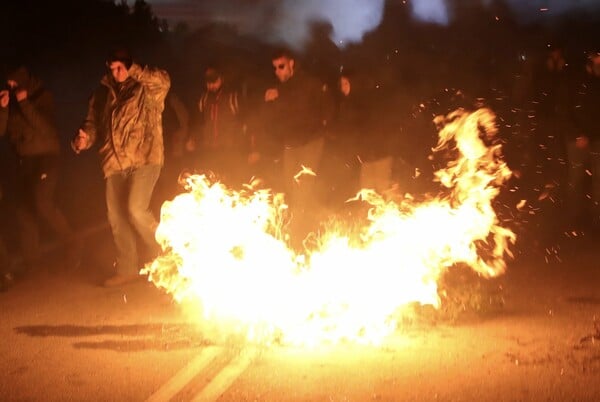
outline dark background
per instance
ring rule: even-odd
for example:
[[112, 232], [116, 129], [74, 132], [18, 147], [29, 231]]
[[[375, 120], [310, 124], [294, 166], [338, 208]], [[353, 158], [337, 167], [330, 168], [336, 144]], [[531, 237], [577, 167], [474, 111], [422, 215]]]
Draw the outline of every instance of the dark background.
[[[507, 185], [514, 191], [506, 191], [499, 199], [499, 214], [532, 239], [544, 232], [544, 213], [552, 215], [561, 205], [559, 196], [538, 205], [535, 197], [550, 180], [528, 163], [534, 108], [535, 95], [534, 77], [548, 48], [555, 45], [564, 47], [571, 76], [583, 75], [586, 51], [600, 49], [598, 30], [600, 14], [588, 11], [567, 12], [548, 20], [537, 20], [523, 23], [503, 1], [493, 1], [486, 7], [473, 3], [468, 7], [460, 7], [461, 0], [448, 2], [455, 16], [448, 26], [416, 22], [404, 1], [390, 0], [385, 2], [384, 17], [379, 27], [365, 36], [362, 42], [340, 49], [329, 38], [331, 27], [327, 21], [315, 21], [311, 26], [311, 37], [299, 54], [303, 67], [327, 82], [333, 80], [341, 66], [356, 73], [356, 85], [362, 88], [369, 105], [368, 113], [375, 115], [372, 128], [397, 138], [398, 180], [408, 179], [416, 167], [425, 172], [420, 181], [414, 180], [406, 188], [411, 191], [428, 191], [433, 165], [426, 158], [436, 141], [431, 118], [460, 106], [472, 106], [479, 97], [499, 115], [506, 157], [512, 168], [525, 174]], [[105, 221], [103, 183], [97, 157], [93, 152], [75, 156], [67, 146], [85, 114], [88, 98], [104, 72], [104, 60], [110, 48], [118, 44], [129, 45], [138, 61], [168, 69], [172, 79], [172, 88], [191, 109], [202, 87], [202, 71], [205, 66], [216, 63], [223, 67], [233, 83], [243, 89], [249, 115], [260, 98], [264, 87], [272, 78], [269, 54], [274, 45], [248, 33], [241, 34], [233, 25], [215, 21], [193, 29], [183, 24], [172, 25], [154, 15], [152, 7], [143, 0], [130, 4], [99, 0], [11, 1], [0, 4], [0, 66], [4, 72], [18, 64], [25, 63], [45, 82], [55, 97], [58, 121], [64, 147], [59, 203], [75, 226], [82, 228]], [[6, 138], [1, 138], [3, 188], [9, 200], [14, 159]], [[8, 208], [3, 207], [3, 230], [11, 240], [14, 224]], [[533, 200], [525, 212], [516, 211], [514, 206], [522, 197]]]

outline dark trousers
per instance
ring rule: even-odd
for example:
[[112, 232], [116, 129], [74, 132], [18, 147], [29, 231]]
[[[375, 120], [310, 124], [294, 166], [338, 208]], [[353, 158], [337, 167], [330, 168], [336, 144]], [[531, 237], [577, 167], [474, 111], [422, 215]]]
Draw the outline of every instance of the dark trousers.
[[244, 184], [249, 182], [251, 178], [251, 174], [249, 174], [247, 164], [247, 154], [240, 149], [236, 148], [227, 148], [225, 149], [205, 149], [201, 151], [197, 165], [200, 173], [205, 174], [209, 176], [213, 175], [215, 179], [221, 182], [227, 186], [237, 190]]
[[162, 169], [159, 165], [148, 165], [137, 168], [133, 168], [121, 171], [106, 178], [106, 201], [109, 220], [117, 253], [117, 273], [125, 275], [137, 273], [141, 267], [141, 262], [138, 255], [137, 238], [140, 238], [148, 253], [149, 258], [155, 257], [159, 250], [155, 237], [157, 222], [150, 209], [150, 203], [155, 185]]
[[40, 230], [38, 219], [45, 223], [65, 244], [72, 240], [72, 231], [66, 219], [55, 203], [55, 194], [59, 176], [59, 155], [40, 155], [20, 158], [18, 167], [17, 216], [20, 229], [20, 241], [24, 259], [30, 262], [34, 262], [40, 259]]
[[286, 194], [289, 198], [290, 204], [301, 209], [309, 209], [317, 203], [317, 198], [315, 192], [315, 176], [307, 174], [302, 174], [298, 175], [302, 170], [303, 166], [312, 170], [315, 174], [318, 172], [324, 147], [324, 138], [317, 138], [303, 145], [295, 147], [286, 147], [283, 152], [283, 166], [282, 173]]
[[319, 198], [316, 191], [317, 187], [316, 177], [309, 174], [299, 174], [303, 167], [309, 168], [317, 175], [324, 147], [324, 138], [317, 138], [301, 146], [284, 148], [282, 158], [282, 173], [286, 199], [289, 205], [292, 216], [290, 230], [293, 239], [292, 243], [295, 247], [299, 246], [306, 235], [317, 228], [319, 216]]

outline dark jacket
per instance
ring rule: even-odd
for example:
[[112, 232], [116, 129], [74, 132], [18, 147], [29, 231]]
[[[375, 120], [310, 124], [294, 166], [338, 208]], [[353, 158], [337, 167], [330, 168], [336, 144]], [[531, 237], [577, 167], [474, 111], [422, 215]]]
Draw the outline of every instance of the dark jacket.
[[354, 158], [360, 150], [359, 145], [362, 138], [361, 136], [365, 136], [368, 129], [366, 103], [364, 98], [353, 89], [351, 93], [346, 96], [340, 95], [336, 105], [334, 118], [329, 131], [331, 133], [330, 140], [331, 146], [337, 154], [346, 158]]
[[328, 98], [329, 94], [327, 88], [317, 80], [298, 72], [286, 82], [277, 84], [278, 98], [273, 101], [264, 103], [266, 139], [278, 148], [301, 146], [322, 135], [331, 110]]
[[[389, 105], [395, 104], [395, 101], [391, 99], [391, 94], [382, 94], [372, 89], [359, 92], [354, 92], [354, 99], [353, 101], [356, 105], [358, 115], [354, 117], [355, 123], [359, 128], [357, 135], [356, 147], [355, 152], [358, 159], [362, 162], [373, 162], [386, 157], [397, 155], [400, 151], [399, 138], [400, 140], [401, 127], [395, 123], [395, 116], [400, 113], [401, 108], [399, 106], [395, 112], [388, 111]], [[385, 110], [384, 114], [373, 113], [379, 110]]]
[[17, 153], [20, 157], [53, 154], [60, 154], [60, 143], [55, 120], [54, 102], [51, 93], [45, 88], [40, 80], [29, 72], [27, 68], [21, 67], [7, 78], [17, 81], [20, 88], [27, 90], [28, 97], [18, 103], [12, 92], [8, 108], [0, 108], [0, 136], [7, 134]]
[[184, 144], [188, 137], [189, 133], [190, 115], [188, 109], [181, 99], [171, 89], [165, 100], [165, 108], [163, 112], [163, 133], [166, 158], [170, 156], [180, 156], [183, 152]]
[[90, 136], [91, 142], [100, 141], [100, 153], [102, 160], [102, 166], [105, 177], [126, 169], [140, 167], [146, 165], [162, 165], [164, 161], [164, 154], [162, 116], [165, 98], [170, 87], [170, 77], [166, 71], [133, 64], [129, 70], [129, 77], [124, 83], [116, 83], [109, 73], [102, 78], [100, 86], [95, 92], [90, 100], [87, 116], [81, 128]]
[[237, 92], [222, 86], [219, 91], [215, 92], [205, 91], [198, 100], [196, 114], [193, 124], [192, 129], [193, 134], [203, 150], [225, 150], [235, 148], [240, 148], [244, 145], [242, 129], [242, 125], [239, 114], [239, 97]]

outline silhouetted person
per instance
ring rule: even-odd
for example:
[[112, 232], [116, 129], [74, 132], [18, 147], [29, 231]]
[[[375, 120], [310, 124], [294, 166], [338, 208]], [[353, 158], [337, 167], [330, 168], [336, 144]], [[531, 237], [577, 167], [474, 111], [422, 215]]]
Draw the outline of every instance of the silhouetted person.
[[75, 240], [72, 230], [66, 219], [55, 203], [55, 193], [59, 177], [60, 155], [60, 143], [54, 115], [54, 102], [51, 93], [46, 89], [41, 80], [31, 73], [27, 67], [22, 66], [7, 74], [7, 89], [0, 92], [0, 135], [7, 134], [18, 158], [16, 189], [16, 197], [17, 213], [20, 230], [20, 240], [26, 268], [34, 268], [41, 264], [40, 231], [38, 219], [49, 226], [67, 248], [66, 263], [70, 268], [76, 268], [79, 263], [79, 254], [80, 242]]
[[[576, 225], [592, 225], [592, 229], [596, 230], [600, 229], [600, 120], [598, 114], [600, 102], [600, 52], [589, 53], [586, 68], [586, 75], [582, 83], [577, 89], [572, 109], [575, 128], [572, 132], [567, 145], [569, 169], [569, 210]], [[586, 213], [585, 197], [590, 193], [591, 204], [590, 215]], [[585, 183], [588, 176], [591, 181], [591, 192], [586, 192]], [[588, 169], [591, 174], [587, 174]]]
[[109, 220], [116, 248], [116, 274], [105, 281], [104, 286], [118, 286], [136, 280], [142, 262], [138, 256], [136, 238], [138, 234], [152, 258], [159, 250], [154, 236], [157, 223], [149, 207], [154, 188], [164, 161], [162, 115], [165, 99], [170, 86], [170, 77], [166, 71], [148, 67], [143, 67], [133, 62], [129, 52], [119, 48], [109, 56], [106, 63], [109, 72], [101, 79], [100, 85], [91, 98], [87, 115], [72, 144], [75, 153], [88, 149], [98, 141], [106, 185], [106, 201]]
[[535, 85], [535, 99], [537, 130], [536, 129], [537, 163], [544, 173], [544, 180], [562, 182], [562, 171], [566, 170], [560, 164], [566, 157], [566, 133], [572, 131], [569, 121], [569, 94], [571, 82], [562, 48], [556, 46], [550, 48], [547, 52], [543, 64], [534, 79]]
[[527, 126], [522, 127], [522, 133], [531, 134], [530, 150], [532, 157], [526, 171], [535, 191], [551, 192], [541, 211], [532, 218], [536, 218], [541, 230], [536, 236], [539, 240], [550, 235], [549, 241], [555, 236], [562, 236], [564, 228], [561, 221], [556, 219], [548, 219], [548, 214], [555, 215], [558, 209], [563, 207], [560, 202], [550, 202], [551, 199], [562, 200], [567, 194], [567, 168], [566, 164], [567, 154], [567, 135], [573, 131], [573, 126], [569, 117], [570, 97], [574, 84], [562, 48], [558, 46], [551, 46], [545, 51], [533, 78], [533, 88], [532, 103], [535, 113], [535, 119], [526, 119], [533, 123], [531, 130], [527, 130]]
[[[5, 291], [12, 284], [14, 272], [13, 262], [9, 253], [8, 249], [4, 240], [5, 233], [3, 231], [0, 235], [0, 291]], [[3, 224], [1, 229], [5, 229], [4, 222], [4, 211], [1, 210], [1, 208], [4, 208], [4, 195], [2, 183], [0, 183], [0, 215], [0, 220]]]
[[[377, 120], [383, 119], [383, 114], [390, 114], [388, 110], [375, 109], [374, 113], [381, 112], [381, 116], [367, 120], [367, 115], [363, 115], [361, 125], [362, 129], [360, 133], [357, 133], [356, 148], [356, 157], [359, 161], [360, 165], [359, 172], [359, 187], [362, 189], [370, 189], [374, 190], [380, 194], [383, 194], [392, 187], [392, 178], [394, 163], [394, 157], [398, 152], [394, 143], [395, 127], [393, 128], [388, 125], [379, 125]], [[349, 81], [346, 85], [351, 89], [351, 84]], [[364, 109], [361, 113], [367, 113]]]
[[358, 189], [359, 160], [357, 156], [360, 150], [358, 145], [361, 136], [366, 136], [368, 131], [367, 122], [368, 110], [364, 92], [359, 89], [358, 80], [355, 74], [347, 71], [338, 76], [335, 90], [335, 111], [333, 119], [329, 126], [326, 147], [325, 157], [323, 162], [328, 190], [334, 197], [330, 194], [325, 197], [339, 205], [352, 196]]
[[330, 22], [314, 21], [309, 24], [309, 33], [310, 37], [306, 45], [304, 66], [306, 71], [312, 74], [334, 91], [335, 91], [336, 83], [340, 71], [341, 51], [331, 38], [333, 34], [333, 27]]
[[165, 200], [170, 199], [177, 195], [182, 189], [178, 183], [178, 179], [183, 170], [187, 168], [189, 161], [188, 154], [185, 149], [185, 142], [189, 135], [190, 114], [188, 109], [184, 103], [176, 93], [171, 89], [168, 93], [165, 100], [165, 107], [163, 113], [163, 130], [165, 159], [163, 168], [157, 183], [153, 203], [153, 210], [159, 210]]
[[[532, 187], [535, 173], [535, 159], [538, 147], [534, 132], [531, 127], [531, 103], [534, 97], [534, 88], [535, 64], [532, 57], [528, 57], [524, 52], [516, 55], [516, 61], [509, 86], [508, 92], [512, 108], [511, 125], [517, 127], [514, 142], [518, 142], [520, 146], [520, 157], [518, 163], [521, 167], [523, 176], [523, 181], [529, 183], [528, 187]], [[511, 63], [507, 59], [506, 63]]]
[[317, 175], [323, 152], [324, 144], [323, 132], [331, 113], [332, 103], [328, 99], [327, 89], [319, 81], [304, 74], [298, 68], [295, 57], [288, 50], [278, 50], [272, 57], [271, 61], [277, 81], [274, 86], [266, 90], [264, 96], [266, 140], [281, 150], [283, 185], [295, 218], [295, 224], [299, 225], [298, 232], [305, 232], [310, 225], [315, 212], [317, 197], [315, 193], [315, 177], [309, 174], [298, 175], [304, 167], [313, 170]]
[[[14, 186], [16, 163], [16, 157], [8, 147], [9, 145], [5, 139], [7, 138], [0, 138], [0, 177], [0, 291], [7, 290], [13, 282], [13, 278], [16, 270], [15, 258], [11, 255], [7, 242], [15, 226], [11, 219], [15, 215], [14, 200]], [[0, 107], [8, 107], [6, 93], [0, 92]], [[0, 127], [5, 127], [7, 122], [8, 115], [4, 113], [0, 113]]]

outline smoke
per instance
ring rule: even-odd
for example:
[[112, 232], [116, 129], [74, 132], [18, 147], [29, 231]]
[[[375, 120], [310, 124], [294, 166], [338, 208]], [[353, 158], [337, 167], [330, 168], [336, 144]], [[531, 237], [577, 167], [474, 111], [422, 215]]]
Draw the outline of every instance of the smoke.
[[421, 21], [446, 25], [449, 23], [449, 18], [447, 5], [445, 0], [413, 0], [411, 4], [413, 17]]
[[[172, 24], [183, 20], [192, 28], [217, 21], [230, 24], [236, 27], [243, 33], [257, 36], [268, 42], [283, 42], [296, 49], [301, 49], [310, 36], [310, 24], [315, 21], [328, 22], [332, 26], [331, 39], [340, 47], [344, 47], [350, 43], [360, 42], [365, 34], [377, 28], [383, 17], [383, 12], [386, 1], [402, 1], [400, 0], [219, 0], [148, 0], [159, 17], [165, 18]], [[576, 11], [600, 10], [600, 0], [501, 0], [513, 11], [518, 20], [524, 23], [547, 20], [560, 16], [567, 12]], [[494, 0], [403, 0], [410, 8], [414, 19], [431, 23], [446, 25], [452, 24], [452, 8], [456, 5], [467, 7], [479, 5], [486, 7], [493, 5]]]
[[[600, 0], [595, 0], [504, 0], [520, 22], [527, 23], [541, 21], [558, 17], [566, 13], [572, 12], [596, 11], [600, 10]], [[410, 4], [413, 17], [420, 21], [447, 25], [452, 22], [452, 17], [449, 11], [449, 5], [454, 4], [466, 4], [465, 0], [411, 0]], [[472, 6], [480, 4], [486, 7], [493, 4], [492, 0], [471, 0]]]
[[338, 46], [342, 47], [349, 43], [360, 42], [365, 34], [378, 26], [383, 16], [383, 8], [385, 0], [284, 0], [279, 2], [280, 17], [273, 28], [273, 35], [295, 47], [302, 46], [308, 37], [308, 28], [311, 22], [317, 20], [329, 22], [332, 26], [332, 39]]
[[331, 39], [341, 48], [350, 43], [360, 42], [366, 33], [377, 28], [382, 19], [385, 0], [223, 0], [219, 1], [209, 0], [149, 0], [156, 13], [171, 22], [184, 21], [194, 28], [203, 24], [216, 21], [227, 23], [237, 27], [243, 33], [256, 35], [269, 42], [282, 42], [297, 50], [304, 46], [310, 35], [310, 24], [316, 21], [330, 23], [332, 28]]

